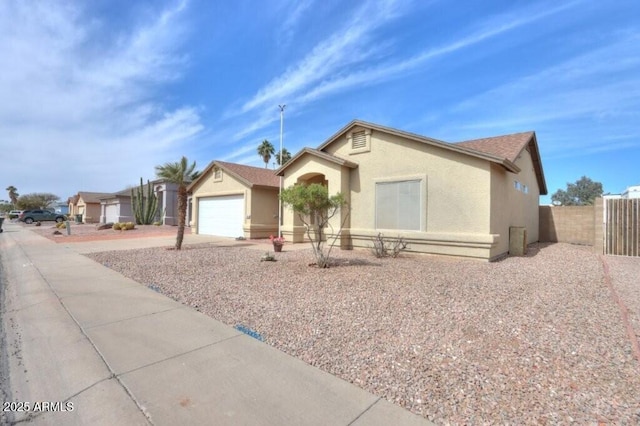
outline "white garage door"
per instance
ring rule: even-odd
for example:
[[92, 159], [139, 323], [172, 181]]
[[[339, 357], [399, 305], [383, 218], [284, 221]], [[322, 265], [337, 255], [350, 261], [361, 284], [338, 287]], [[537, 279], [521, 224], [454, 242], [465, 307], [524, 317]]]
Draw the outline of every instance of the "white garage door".
[[226, 196], [200, 198], [198, 202], [198, 234], [221, 236], [234, 237], [243, 236], [244, 200], [244, 195], [232, 195]]
[[113, 223], [118, 222], [118, 206], [114, 204], [112, 205], [107, 205], [105, 208], [105, 213], [106, 221], [107, 223], [111, 222]]

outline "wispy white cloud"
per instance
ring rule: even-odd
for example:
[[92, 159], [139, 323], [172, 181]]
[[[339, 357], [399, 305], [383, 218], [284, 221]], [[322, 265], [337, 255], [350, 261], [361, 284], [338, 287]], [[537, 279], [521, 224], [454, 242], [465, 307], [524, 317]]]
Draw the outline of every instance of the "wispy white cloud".
[[[118, 190], [126, 180], [153, 173], [153, 166], [167, 160], [167, 156], [176, 156], [183, 143], [203, 130], [198, 109], [187, 105], [167, 109], [160, 94], [164, 85], [179, 78], [189, 59], [178, 52], [188, 31], [183, 18], [187, 2], [182, 1], [160, 10], [145, 10], [136, 20], [137, 24], [124, 30], [116, 30], [99, 16], [93, 16], [90, 4], [62, 1], [31, 3], [9, 0], [0, 3], [0, 96], [0, 144], [9, 157], [0, 174], [4, 181], [12, 173], [32, 167], [46, 167], [52, 177], [45, 182], [13, 182], [24, 191], [48, 190], [62, 196], [77, 190]], [[81, 170], [84, 162], [94, 165], [80, 178], [69, 174], [69, 170]], [[25, 149], [4, 149], [10, 146], [29, 147]], [[55, 149], [36, 149], [45, 146]]]
[[305, 13], [313, 4], [313, 0], [292, 0], [284, 3], [281, 8], [280, 15], [285, 17], [280, 29], [277, 34], [279, 38], [279, 44], [285, 46], [289, 44], [295, 32], [298, 28], [300, 24], [304, 22], [303, 18]]
[[[479, 129], [498, 129], [537, 128], [580, 120], [596, 123], [606, 121], [609, 131], [616, 129], [619, 122], [624, 123], [640, 120], [640, 58], [637, 54], [640, 41], [640, 32], [625, 32], [612, 41], [587, 53], [574, 57], [530, 75], [514, 80], [461, 102], [449, 111], [450, 114], [467, 114], [472, 110], [474, 118], [459, 127], [475, 132]], [[591, 140], [598, 145], [610, 143], [600, 136]], [[573, 148], [569, 143], [557, 144], [558, 150]], [[568, 125], [567, 130], [574, 133], [579, 130]], [[581, 139], [575, 143], [585, 145], [585, 140]], [[623, 143], [615, 146], [623, 147], [628, 144]]]
[[493, 17], [480, 24], [477, 29], [470, 34], [443, 45], [428, 49], [404, 60], [394, 60], [381, 65], [362, 70], [340, 75], [334, 78], [323, 81], [299, 97], [298, 102], [310, 102], [334, 93], [356, 87], [374, 84], [394, 78], [399, 78], [407, 73], [424, 66], [432, 61], [460, 50], [465, 49], [512, 30], [538, 21], [551, 15], [559, 13], [580, 3], [579, 1], [573, 1], [554, 7], [534, 10], [530, 7]]
[[395, 19], [403, 8], [405, 2], [398, 0], [377, 0], [366, 2], [352, 13], [352, 18], [338, 31], [314, 47], [311, 52], [298, 63], [286, 70], [284, 74], [274, 79], [242, 106], [241, 112], [245, 113], [268, 104], [276, 104], [294, 96], [301, 91], [319, 82], [338, 71], [360, 63], [376, 52], [368, 43], [371, 39], [373, 31], [390, 20]]

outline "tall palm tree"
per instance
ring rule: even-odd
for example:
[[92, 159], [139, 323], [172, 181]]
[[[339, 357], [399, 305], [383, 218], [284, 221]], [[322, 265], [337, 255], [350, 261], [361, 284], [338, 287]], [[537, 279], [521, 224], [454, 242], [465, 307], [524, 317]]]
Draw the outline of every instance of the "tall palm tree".
[[265, 163], [265, 168], [267, 168], [272, 155], [275, 154], [275, 150], [273, 145], [267, 140], [266, 139], [258, 146], [257, 151], [258, 155], [262, 157], [262, 158]]
[[17, 192], [17, 188], [12, 185], [11, 185], [5, 189], [9, 192], [8, 193], [9, 197], [11, 201], [11, 202], [14, 206], [15, 207], [17, 203], [19, 195]]
[[187, 185], [198, 177], [200, 172], [195, 170], [196, 165], [195, 161], [189, 166], [187, 158], [183, 156], [179, 162], [169, 163], [165, 163], [164, 165], [155, 167], [157, 177], [178, 185], [178, 211], [179, 215], [178, 226], [178, 230], [175, 247], [178, 251], [181, 249], [186, 221], [187, 199]]
[[280, 152], [276, 153], [275, 155], [278, 166], [281, 166], [288, 162], [292, 157], [290, 152], [285, 148], [282, 148], [282, 160], [280, 157]]

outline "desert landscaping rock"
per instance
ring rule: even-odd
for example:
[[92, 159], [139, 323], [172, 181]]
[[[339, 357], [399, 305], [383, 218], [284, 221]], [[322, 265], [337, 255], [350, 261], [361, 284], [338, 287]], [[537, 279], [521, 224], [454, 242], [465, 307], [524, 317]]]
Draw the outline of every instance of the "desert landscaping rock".
[[[261, 252], [251, 249], [194, 245], [177, 252], [161, 248], [91, 254], [91, 258], [231, 326], [242, 325], [262, 335], [267, 343], [440, 424], [640, 424], [640, 361], [635, 359], [619, 308], [604, 280], [602, 260], [587, 247], [558, 244], [531, 247], [526, 257], [512, 257], [496, 263], [407, 254], [395, 259], [377, 259], [367, 251], [335, 251], [335, 264], [327, 270], [309, 267], [312, 256], [309, 250], [278, 252], [275, 262], [260, 262]], [[612, 280], [638, 328], [640, 258], [622, 262], [610, 257]]]

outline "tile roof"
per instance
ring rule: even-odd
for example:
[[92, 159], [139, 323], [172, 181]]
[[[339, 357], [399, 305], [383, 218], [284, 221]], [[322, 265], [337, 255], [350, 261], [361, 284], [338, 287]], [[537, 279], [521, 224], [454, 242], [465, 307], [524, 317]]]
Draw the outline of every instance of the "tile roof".
[[543, 171], [535, 133], [534, 131], [525, 132], [506, 135], [459, 142], [455, 144], [466, 148], [507, 159], [514, 164], [521, 152], [525, 149], [529, 150], [534, 167], [541, 195], [547, 195], [547, 191], [546, 182]]
[[205, 178], [214, 167], [217, 166], [230, 175], [238, 179], [249, 187], [258, 186], [279, 188], [279, 177], [275, 175], [275, 171], [271, 169], [249, 166], [233, 163], [214, 160], [207, 167], [200, 175], [198, 178], [189, 185], [188, 190], [190, 191], [197, 185], [200, 180]]
[[85, 203], [99, 203], [101, 198], [102, 198], [113, 195], [110, 193], [88, 192], [85, 192], [82, 191], [78, 192], [78, 196], [82, 198]]
[[535, 133], [531, 131], [507, 135], [458, 142], [456, 145], [472, 149], [477, 151], [507, 159], [514, 163], [518, 156], [525, 147], [531, 140]]

